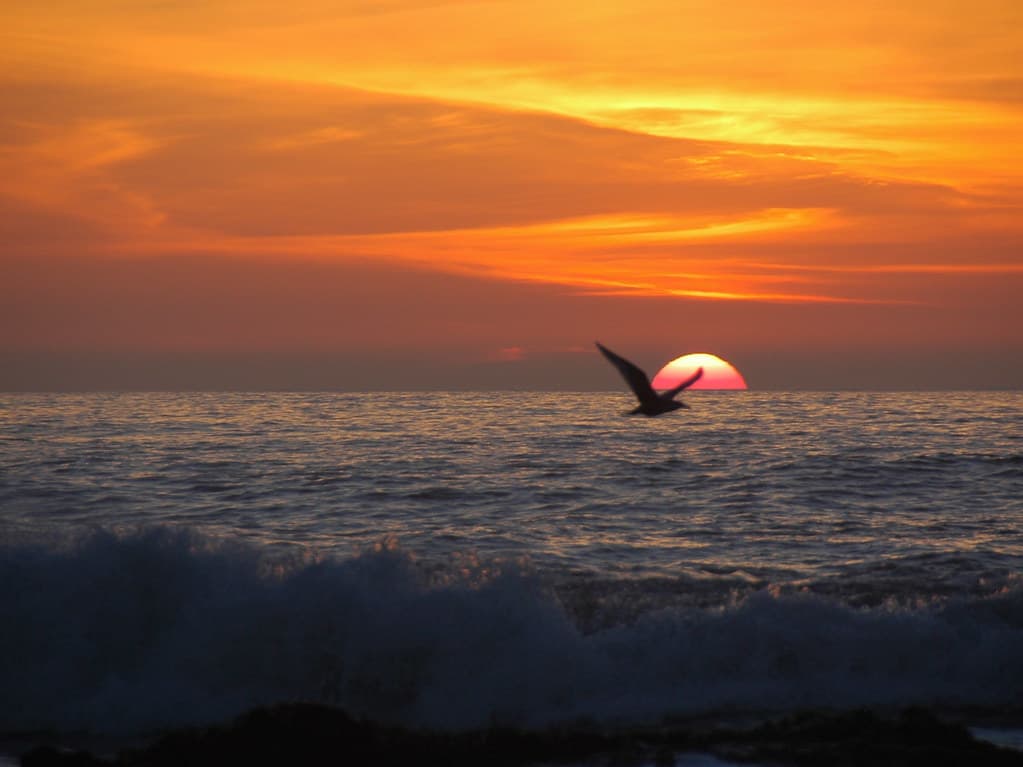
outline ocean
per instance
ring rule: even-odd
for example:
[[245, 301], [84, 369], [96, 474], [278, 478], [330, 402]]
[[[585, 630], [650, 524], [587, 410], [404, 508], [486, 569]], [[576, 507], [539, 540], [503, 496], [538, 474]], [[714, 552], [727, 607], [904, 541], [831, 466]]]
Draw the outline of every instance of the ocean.
[[156, 393], [0, 394], [0, 732], [83, 732], [128, 735], [225, 720], [255, 706], [287, 701], [329, 702], [367, 720], [423, 729], [453, 731], [490, 726], [536, 728], [576, 721], [634, 725], [689, 718], [756, 716], [806, 709], [926, 707], [994, 715], [1023, 711], [1023, 392], [843, 393], [689, 392], [682, 397], [691, 408], [653, 419], [622, 416], [633, 405], [627, 393], [501, 393]]

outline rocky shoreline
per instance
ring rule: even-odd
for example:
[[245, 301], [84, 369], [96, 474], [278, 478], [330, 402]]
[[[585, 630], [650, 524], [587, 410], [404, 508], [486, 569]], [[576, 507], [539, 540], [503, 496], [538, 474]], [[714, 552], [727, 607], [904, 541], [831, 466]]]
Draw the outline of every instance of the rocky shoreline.
[[705, 753], [730, 762], [815, 767], [907, 765], [959, 765], [973, 767], [1023, 765], [1023, 752], [998, 746], [973, 736], [965, 726], [923, 709], [907, 709], [891, 715], [868, 711], [799, 713], [746, 726], [684, 723], [645, 728], [613, 729], [585, 723], [539, 731], [525, 731], [499, 727], [463, 733], [422, 732], [361, 721], [338, 708], [313, 704], [293, 703], [252, 710], [228, 724], [179, 730], [159, 737], [150, 744], [103, 755], [46, 744], [34, 746], [19, 756], [22, 767], [159, 767], [243, 765], [371, 765], [381, 767], [439, 764], [461, 767], [568, 764], [577, 765], [672, 765], [680, 753]]

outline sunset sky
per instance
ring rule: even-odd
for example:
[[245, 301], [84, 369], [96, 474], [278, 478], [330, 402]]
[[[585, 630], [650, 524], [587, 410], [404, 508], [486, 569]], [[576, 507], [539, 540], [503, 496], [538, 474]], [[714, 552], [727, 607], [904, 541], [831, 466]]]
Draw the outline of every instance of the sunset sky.
[[737, 366], [752, 389], [1023, 388], [1023, 4], [1016, 0], [713, 2], [681, 0], [523, 2], [347, 2], [336, 0], [56, 0], [0, 7], [0, 389], [364, 389], [485, 388], [612, 389], [622, 382], [592, 346], [595, 338], [652, 371], [685, 352], [713, 352]]

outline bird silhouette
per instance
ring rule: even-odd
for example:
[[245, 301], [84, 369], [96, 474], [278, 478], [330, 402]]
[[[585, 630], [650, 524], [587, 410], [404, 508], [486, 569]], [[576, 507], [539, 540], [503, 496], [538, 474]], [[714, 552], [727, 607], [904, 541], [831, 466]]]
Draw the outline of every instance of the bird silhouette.
[[631, 415], [641, 414], [651, 417], [683, 408], [689, 408], [685, 403], [674, 399], [680, 392], [695, 383], [703, 374], [703, 367], [699, 368], [689, 377], [671, 389], [659, 393], [654, 390], [647, 375], [636, 365], [608, 349], [598, 342], [595, 342], [599, 350], [619, 371], [635, 394], [640, 404], [626, 414]]

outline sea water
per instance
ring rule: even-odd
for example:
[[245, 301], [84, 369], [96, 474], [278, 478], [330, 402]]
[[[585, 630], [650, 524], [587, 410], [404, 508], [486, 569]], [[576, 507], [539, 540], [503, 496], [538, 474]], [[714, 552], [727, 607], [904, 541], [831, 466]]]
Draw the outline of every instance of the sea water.
[[379, 721], [426, 728], [535, 727], [565, 722], [651, 723], [674, 717], [740, 716], [812, 708], [927, 706], [997, 712], [1023, 708], [1023, 393], [692, 393], [684, 397], [691, 408], [653, 419], [624, 417], [630, 398], [618, 393], [194, 393], [4, 394], [0, 403], [0, 733], [38, 730], [129, 733], [222, 720], [256, 705], [293, 700], [324, 701]]

